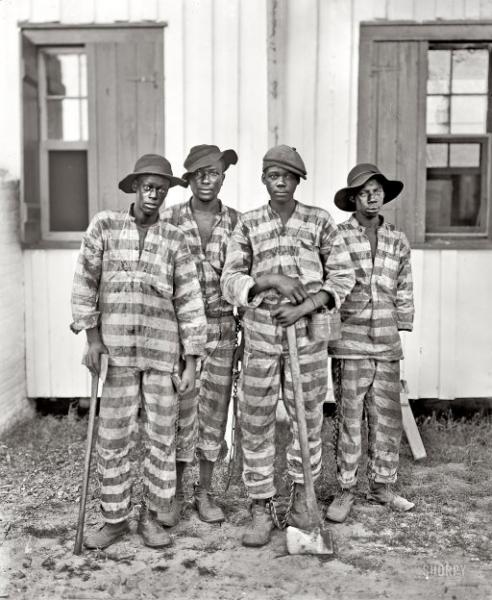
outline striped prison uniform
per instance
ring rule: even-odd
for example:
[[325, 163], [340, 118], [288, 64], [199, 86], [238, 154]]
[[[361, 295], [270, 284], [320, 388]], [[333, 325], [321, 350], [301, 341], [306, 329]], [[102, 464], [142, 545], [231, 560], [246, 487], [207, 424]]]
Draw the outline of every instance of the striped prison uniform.
[[180, 355], [201, 355], [204, 347], [206, 322], [200, 288], [193, 262], [183, 235], [177, 228], [161, 220], [148, 228], [141, 254], [139, 250], [139, 234], [131, 206], [129, 211], [104, 211], [95, 216], [83, 238], [75, 273], [72, 294], [73, 332], [99, 326], [102, 340], [109, 352], [109, 368], [101, 399], [98, 435], [98, 469], [101, 479], [101, 506], [105, 521], [114, 523], [126, 519], [130, 512], [130, 468], [129, 455], [141, 396], [143, 400], [147, 435], [144, 469], [144, 501], [154, 511], [167, 508], [175, 492], [175, 432], [177, 413], [177, 397], [171, 383], [171, 374], [177, 370]]
[[[332, 218], [326, 211], [296, 202], [295, 209], [285, 226], [269, 204], [240, 216], [228, 247], [222, 278], [223, 293], [228, 301], [245, 308], [243, 321], [245, 340], [245, 354], [243, 368], [243, 394], [239, 404], [244, 459], [243, 478], [250, 497], [258, 499], [274, 496], [275, 416], [280, 387], [290, 419], [292, 439], [287, 452], [288, 472], [293, 481], [303, 483], [302, 464], [295, 416], [292, 384], [287, 343], [284, 329], [273, 321], [270, 312], [280, 301], [285, 301], [276, 290], [270, 289], [248, 300], [249, 293], [257, 277], [267, 274], [283, 274], [300, 280], [311, 294], [324, 290], [332, 295], [337, 309], [354, 285], [354, 274], [345, 245]], [[307, 319], [303, 317], [296, 322], [296, 329], [312, 471], [315, 479], [321, 471], [321, 441], [322, 407], [327, 391], [327, 343], [313, 342], [308, 338]]]
[[399, 330], [412, 331], [414, 308], [409, 244], [404, 234], [382, 219], [377, 230], [377, 249], [373, 260], [369, 240], [364, 229], [353, 214], [349, 220], [338, 226], [349, 251], [356, 272], [356, 285], [341, 308], [342, 338], [329, 343], [329, 353], [335, 358], [332, 362], [334, 389], [337, 405], [337, 438], [336, 449], [337, 477], [343, 489], [355, 486], [361, 453], [361, 427], [364, 409], [367, 417], [368, 429], [368, 475], [370, 480], [381, 483], [396, 482], [402, 427], [400, 400], [400, 361], [403, 357]]
[[176, 460], [182, 462], [192, 462], [196, 451], [200, 457], [212, 462], [217, 460], [223, 443], [228, 414], [232, 383], [232, 369], [236, 338], [236, 326], [232, 306], [223, 298], [220, 286], [220, 278], [224, 264], [227, 244], [237, 221], [237, 211], [220, 203], [220, 212], [216, 215], [211, 235], [204, 249], [190, 200], [166, 209], [162, 214], [162, 218], [170, 222], [181, 230], [185, 236], [196, 267], [204, 301], [207, 321], [207, 342], [205, 348], [205, 355], [200, 364], [195, 392], [182, 395], [179, 401], [179, 412]]

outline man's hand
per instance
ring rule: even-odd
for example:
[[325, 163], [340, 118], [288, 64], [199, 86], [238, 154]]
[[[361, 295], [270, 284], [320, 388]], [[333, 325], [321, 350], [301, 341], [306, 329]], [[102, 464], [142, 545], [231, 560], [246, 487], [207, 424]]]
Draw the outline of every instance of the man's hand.
[[195, 388], [196, 364], [196, 358], [188, 354], [185, 358], [185, 365], [183, 370], [181, 374], [181, 381], [179, 387], [179, 394], [184, 394], [189, 392], [193, 392]]
[[287, 327], [293, 324], [297, 321], [304, 315], [304, 311], [298, 305], [294, 305], [289, 303], [290, 304], [281, 304], [271, 311], [271, 314], [275, 321], [283, 327]]
[[273, 285], [277, 290], [281, 294], [287, 298], [292, 305], [301, 304], [309, 295], [303, 284], [298, 280], [282, 274], [276, 274], [273, 281]]
[[108, 354], [108, 350], [106, 346], [100, 341], [93, 342], [88, 342], [88, 347], [84, 362], [85, 364], [92, 374], [100, 374], [101, 357], [102, 354]]

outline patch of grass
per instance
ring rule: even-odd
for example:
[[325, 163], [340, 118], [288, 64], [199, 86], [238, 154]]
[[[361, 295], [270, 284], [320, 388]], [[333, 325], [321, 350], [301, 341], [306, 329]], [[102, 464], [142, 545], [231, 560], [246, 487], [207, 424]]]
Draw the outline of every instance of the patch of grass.
[[[485, 560], [492, 559], [490, 514], [492, 507], [492, 479], [489, 474], [492, 463], [492, 417], [479, 415], [467, 420], [447, 416], [419, 418], [418, 424], [428, 455], [424, 461], [414, 462], [405, 438], [402, 443], [399, 474], [396, 490], [416, 503], [416, 507], [411, 513], [397, 514], [386, 508], [366, 504], [366, 446], [364, 442], [356, 503], [347, 524], [357, 524], [363, 531], [352, 537], [350, 531], [342, 534], [348, 542], [354, 539], [388, 548], [398, 547], [413, 552], [462, 552]], [[38, 417], [15, 428], [0, 440], [0, 500], [4, 509], [13, 514], [11, 537], [27, 534], [39, 537], [63, 537], [69, 534], [67, 510], [73, 510], [79, 495], [84, 456], [87, 419], [78, 419], [73, 412], [62, 418]], [[219, 462], [214, 473], [214, 488], [226, 512], [229, 522], [239, 527], [249, 522], [248, 501], [241, 479], [240, 451], [228, 492], [223, 493], [228, 476], [228, 463]], [[337, 491], [334, 455], [334, 420], [326, 417], [323, 423], [323, 471], [316, 484], [320, 505], [326, 504]], [[275, 465], [275, 480], [280, 497], [279, 504], [286, 504], [289, 488], [285, 450], [290, 438], [287, 423], [279, 423], [277, 429], [277, 453]], [[143, 444], [140, 440], [135, 449], [132, 467], [135, 478], [133, 496], [138, 502], [141, 496]], [[99, 508], [97, 479], [94, 459], [88, 508], [87, 522], [98, 519]], [[194, 482], [198, 479], [198, 468], [196, 464], [185, 471], [185, 487], [191, 497]], [[178, 535], [200, 537], [195, 524], [186, 518], [178, 528]], [[220, 549], [209, 546], [206, 552], [214, 552]]]

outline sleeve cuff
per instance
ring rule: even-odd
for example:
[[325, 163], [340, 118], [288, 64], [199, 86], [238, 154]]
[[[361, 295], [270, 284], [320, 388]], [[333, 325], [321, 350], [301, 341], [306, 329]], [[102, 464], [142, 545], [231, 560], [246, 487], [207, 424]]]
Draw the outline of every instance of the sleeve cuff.
[[203, 357], [205, 354], [205, 343], [194, 342], [188, 343], [183, 344], [182, 353], [183, 356], [189, 355], [194, 356]]
[[98, 326], [99, 320], [99, 311], [86, 316], [76, 319], [70, 324], [70, 330], [76, 334], [83, 330], [91, 329]]
[[325, 283], [320, 289], [324, 291], [333, 297], [335, 304], [335, 306], [330, 310], [333, 311], [339, 310], [341, 303], [340, 299], [338, 295], [334, 289], [329, 283]]
[[249, 293], [252, 288], [255, 284], [255, 281], [252, 277], [248, 276], [248, 280], [246, 281], [244, 286], [240, 294], [239, 301], [239, 306], [246, 308], [256, 308], [260, 305], [263, 300], [265, 293], [261, 292], [254, 296], [252, 300], [248, 300]]

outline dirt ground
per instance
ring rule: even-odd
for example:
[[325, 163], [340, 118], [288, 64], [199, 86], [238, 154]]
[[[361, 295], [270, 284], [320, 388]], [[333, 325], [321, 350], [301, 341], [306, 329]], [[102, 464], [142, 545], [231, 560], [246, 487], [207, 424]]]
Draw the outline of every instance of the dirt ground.
[[[122, 599], [216, 600], [353, 599], [370, 600], [374, 598], [471, 600], [492, 598], [492, 558], [492, 421], [485, 417], [463, 420], [425, 418], [419, 424], [429, 457], [417, 464], [412, 460], [408, 446], [403, 445], [398, 490], [416, 503], [416, 509], [402, 516], [365, 500], [366, 480], [362, 476], [354, 509], [346, 524], [331, 527], [336, 545], [336, 557], [329, 560], [308, 556], [289, 556], [286, 551], [284, 531], [275, 530], [271, 544], [259, 550], [241, 547], [240, 534], [249, 521], [247, 504], [237, 468], [229, 492], [222, 494], [227, 466], [222, 464], [216, 477], [219, 499], [227, 514], [227, 523], [217, 527], [201, 523], [190, 506], [180, 524], [173, 530], [174, 546], [168, 550], [152, 550], [144, 547], [136, 532], [102, 552], [85, 551], [80, 557], [72, 556], [87, 421], [72, 412], [63, 418], [39, 417], [17, 428], [0, 441], [0, 599]], [[324, 424], [325, 456], [323, 476], [317, 485], [320, 504], [328, 502], [336, 489], [333, 459], [333, 420], [327, 417]], [[93, 476], [88, 508], [87, 527], [99, 524], [97, 484]], [[286, 493], [285, 462], [279, 457], [277, 468], [279, 489]], [[189, 491], [196, 474], [193, 470], [186, 475]], [[285, 426], [280, 425], [279, 443], [286, 441]], [[133, 494], [138, 503], [140, 484], [138, 479]]]

